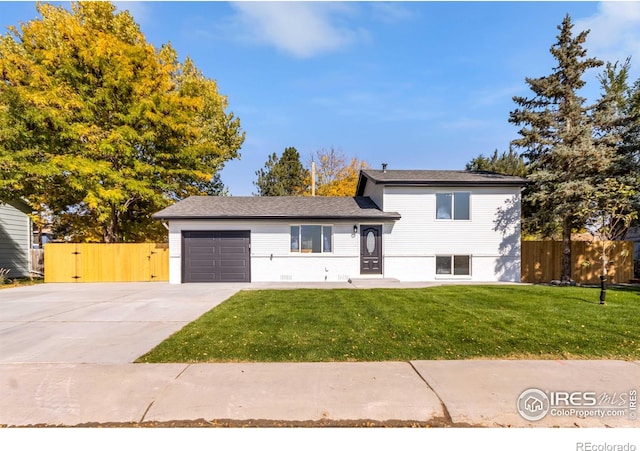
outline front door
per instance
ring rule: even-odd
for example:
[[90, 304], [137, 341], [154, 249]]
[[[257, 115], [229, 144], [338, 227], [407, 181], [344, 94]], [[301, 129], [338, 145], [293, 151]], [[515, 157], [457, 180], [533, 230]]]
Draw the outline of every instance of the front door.
[[361, 241], [360, 245], [361, 255], [361, 274], [382, 274], [382, 247], [381, 245], [382, 225], [364, 225], [360, 227], [361, 231]]

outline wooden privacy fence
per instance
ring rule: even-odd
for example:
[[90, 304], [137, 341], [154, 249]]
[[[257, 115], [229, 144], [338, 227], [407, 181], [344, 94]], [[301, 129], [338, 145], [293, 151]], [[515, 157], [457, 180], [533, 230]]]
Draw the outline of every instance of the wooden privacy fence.
[[[562, 241], [522, 241], [521, 252], [521, 281], [528, 283], [543, 283], [561, 279]], [[596, 284], [600, 282], [599, 277], [602, 272], [602, 261], [600, 257], [602, 249], [602, 243], [589, 241], [573, 241], [572, 246], [572, 277], [577, 283], [586, 284]], [[627, 241], [616, 241], [609, 255], [610, 263], [608, 267], [608, 281], [612, 283], [628, 283], [634, 276], [633, 260], [634, 250], [633, 242]]]
[[34, 274], [42, 276], [44, 272], [44, 249], [30, 249], [31, 257], [30, 268], [30, 272]]
[[168, 281], [168, 245], [153, 243], [111, 244], [77, 243], [61, 244], [53, 243], [44, 245], [44, 282], [125, 282], [148, 281]]

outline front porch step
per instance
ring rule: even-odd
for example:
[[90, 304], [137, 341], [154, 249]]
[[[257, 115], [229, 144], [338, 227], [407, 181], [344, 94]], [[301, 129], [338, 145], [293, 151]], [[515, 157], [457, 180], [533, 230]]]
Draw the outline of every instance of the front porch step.
[[399, 279], [393, 278], [375, 278], [351, 278], [348, 282], [357, 286], [376, 285], [382, 285], [400, 283]]

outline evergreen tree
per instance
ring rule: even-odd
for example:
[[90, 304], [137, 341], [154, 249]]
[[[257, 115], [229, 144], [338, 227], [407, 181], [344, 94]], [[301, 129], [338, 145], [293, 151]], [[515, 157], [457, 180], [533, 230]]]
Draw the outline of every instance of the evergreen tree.
[[465, 169], [468, 171], [487, 171], [494, 172], [506, 175], [525, 177], [527, 173], [527, 169], [523, 157], [510, 148], [508, 152], [504, 152], [499, 154], [497, 148], [490, 157], [486, 157], [482, 153], [467, 163]]
[[253, 183], [258, 189], [258, 196], [290, 196], [301, 195], [308, 189], [309, 174], [300, 161], [300, 153], [293, 147], [287, 147], [279, 158], [275, 152], [269, 156], [265, 166], [255, 173], [258, 179]]
[[602, 168], [609, 166], [611, 154], [596, 144], [594, 137], [594, 107], [585, 106], [586, 99], [577, 94], [586, 83], [581, 79], [588, 69], [600, 67], [604, 63], [598, 59], [586, 57], [585, 43], [588, 30], [573, 36], [571, 18], [567, 15], [560, 26], [557, 41], [549, 50], [558, 63], [550, 75], [537, 78], [526, 78], [526, 82], [535, 95], [531, 98], [516, 96], [513, 100], [520, 107], [510, 113], [509, 122], [522, 127], [519, 131], [520, 138], [512, 141], [512, 145], [522, 148], [530, 170], [529, 179], [533, 182], [528, 199], [534, 207], [533, 220], [538, 228], [546, 235], [551, 235], [559, 229], [562, 231], [562, 281], [571, 280], [571, 231], [584, 225], [584, 212], [588, 211], [588, 203], [596, 186], [594, 178]]
[[595, 126], [595, 142], [602, 155], [609, 155], [609, 164], [601, 169], [595, 176], [593, 182], [598, 189], [594, 189], [582, 214], [585, 219], [587, 229], [598, 242], [600, 250], [602, 290], [599, 298], [602, 305], [605, 301], [605, 288], [608, 271], [608, 265], [612, 263], [613, 251], [617, 246], [616, 240], [623, 239], [629, 228], [638, 217], [639, 167], [637, 146], [634, 131], [637, 127], [638, 117], [633, 104], [634, 92], [628, 85], [628, 77], [631, 59], [627, 59], [623, 65], [607, 63], [605, 71], [598, 77], [602, 87], [602, 98], [594, 112]]

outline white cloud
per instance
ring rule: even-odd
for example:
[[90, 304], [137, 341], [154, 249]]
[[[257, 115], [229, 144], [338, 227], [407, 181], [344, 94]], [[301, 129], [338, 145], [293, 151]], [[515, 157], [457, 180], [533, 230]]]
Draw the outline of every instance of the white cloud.
[[405, 3], [395, 2], [377, 2], [370, 3], [374, 19], [387, 24], [395, 24], [413, 19], [415, 15], [413, 11], [409, 9]]
[[148, 3], [137, 1], [115, 1], [114, 4], [118, 11], [128, 11], [132, 15], [137, 24], [143, 25], [150, 20], [151, 16], [151, 9]]
[[640, 2], [599, 2], [597, 13], [588, 18], [576, 20], [574, 30], [576, 34], [584, 30], [590, 29], [585, 46], [588, 50], [588, 55], [607, 61], [624, 61], [628, 56], [632, 56], [632, 69], [639, 64], [640, 56]]
[[367, 33], [361, 29], [348, 26], [345, 19], [352, 15], [355, 11], [351, 5], [323, 2], [314, 3], [284, 2], [239, 2], [231, 4], [237, 13], [234, 22], [235, 28], [240, 34], [239, 38], [273, 46], [286, 53], [299, 58], [307, 58], [323, 53], [337, 50], [348, 46], [367, 38]]

